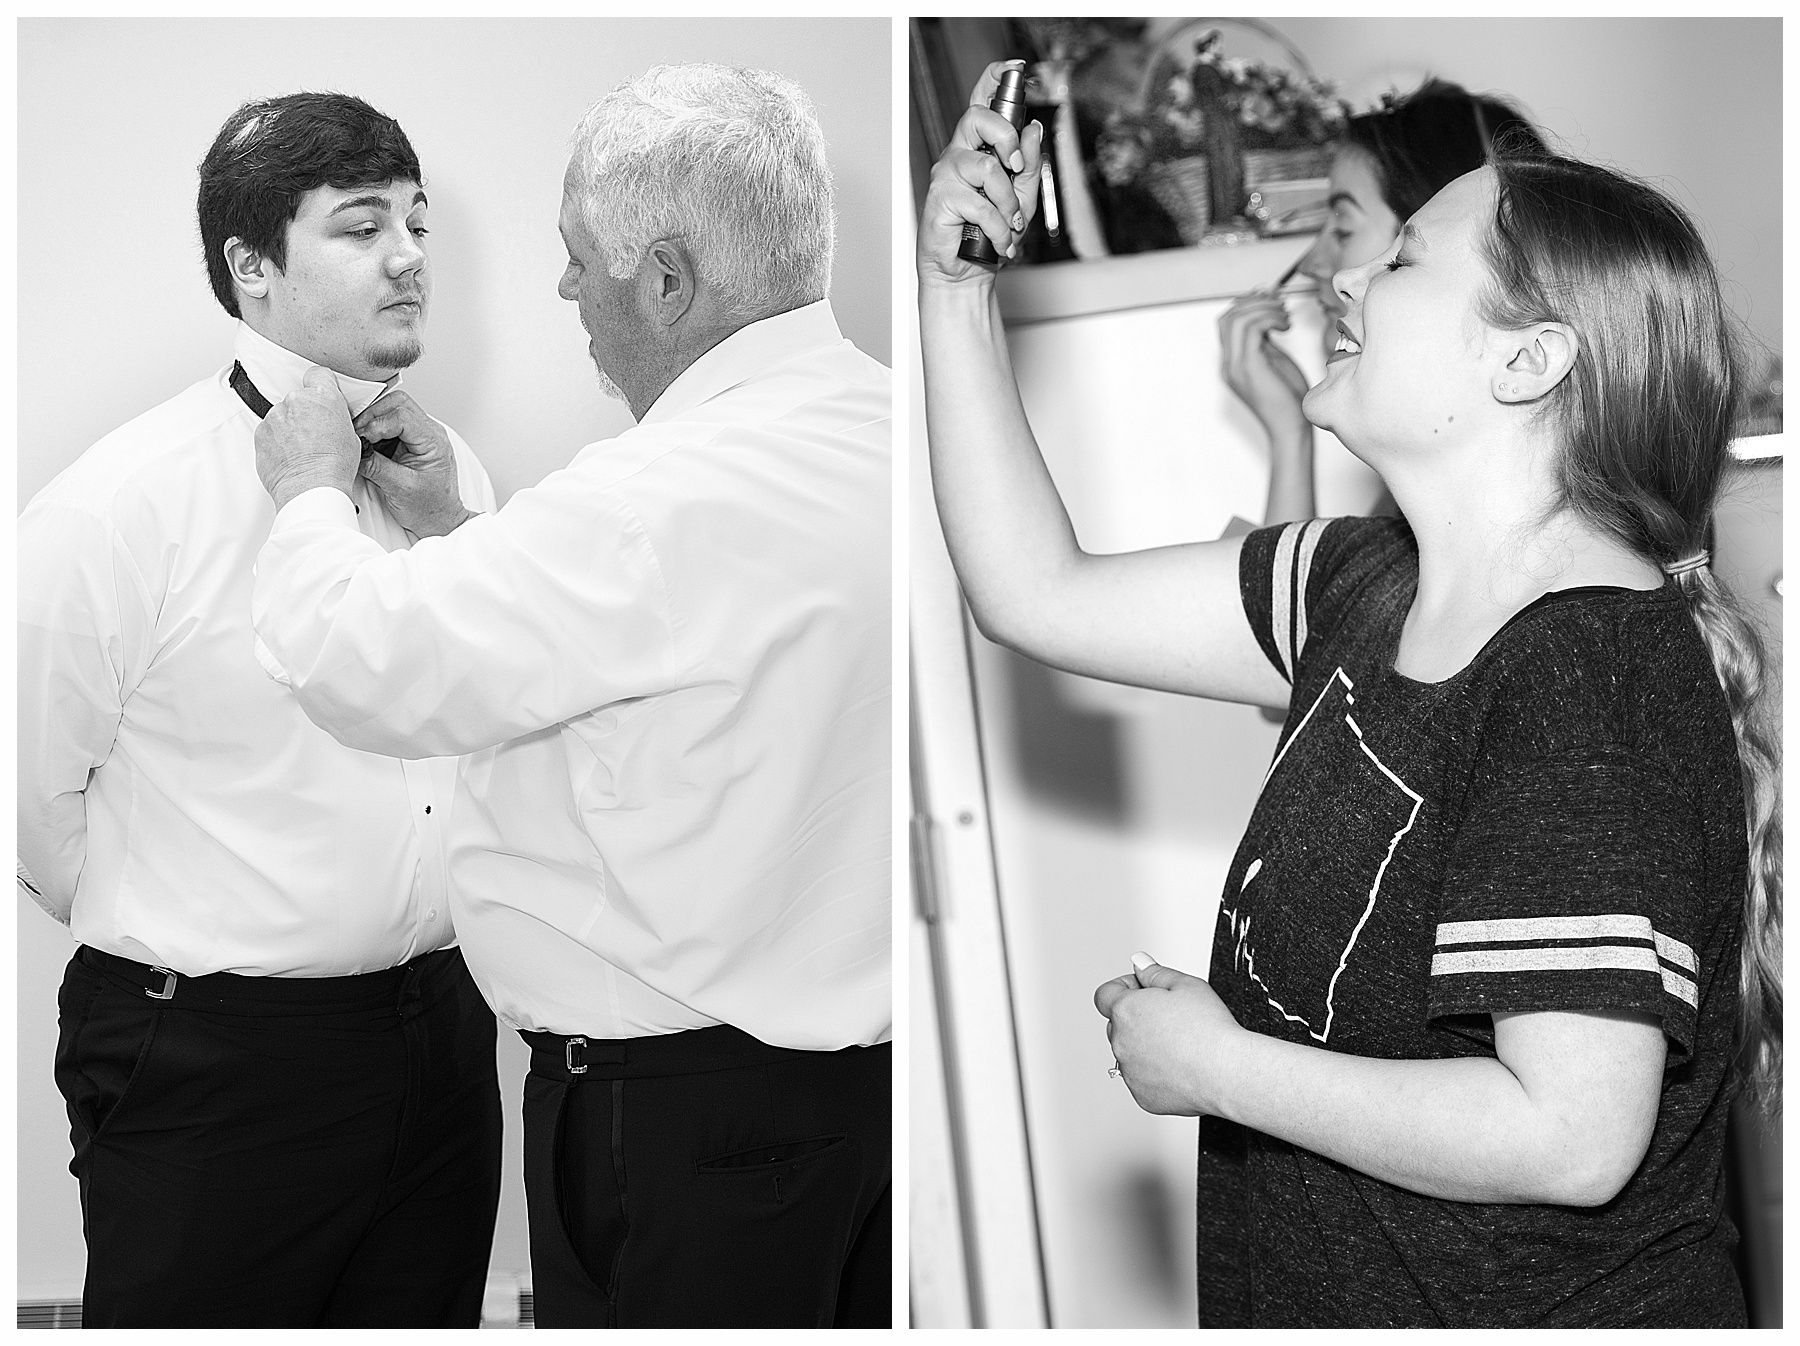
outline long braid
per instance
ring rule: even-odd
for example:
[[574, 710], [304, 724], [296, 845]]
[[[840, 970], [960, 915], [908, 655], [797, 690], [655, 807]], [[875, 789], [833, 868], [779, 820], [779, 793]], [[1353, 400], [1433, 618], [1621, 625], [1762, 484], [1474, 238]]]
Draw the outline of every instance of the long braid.
[[1782, 1053], [1782, 835], [1779, 737], [1769, 715], [1768, 664], [1763, 641], [1739, 604], [1706, 567], [1679, 576], [1676, 581], [1708, 649], [1727, 702], [1736, 735], [1745, 802], [1749, 853], [1749, 880], [1745, 894], [1740, 961], [1738, 1074], [1748, 1100], [1771, 1114], [1779, 1109]]
[[[1690, 218], [1656, 189], [1611, 170], [1553, 156], [1514, 158], [1498, 153], [1491, 163], [1499, 184], [1498, 207], [1483, 248], [1495, 281], [1483, 304], [1487, 320], [1508, 331], [1542, 320], [1564, 322], [1584, 335], [1575, 365], [1543, 407], [1560, 440], [1562, 504], [1606, 529], [1639, 554], [1668, 568], [1704, 547], [1727, 466], [1738, 401], [1737, 358], [1714, 267]], [[1710, 654], [1734, 727], [1745, 808], [1749, 874], [1742, 906], [1738, 1039], [1734, 1073], [1749, 1100], [1771, 1112], [1779, 1109], [1782, 998], [1780, 752], [1763, 643], [1739, 604], [1704, 566], [1674, 578]]]

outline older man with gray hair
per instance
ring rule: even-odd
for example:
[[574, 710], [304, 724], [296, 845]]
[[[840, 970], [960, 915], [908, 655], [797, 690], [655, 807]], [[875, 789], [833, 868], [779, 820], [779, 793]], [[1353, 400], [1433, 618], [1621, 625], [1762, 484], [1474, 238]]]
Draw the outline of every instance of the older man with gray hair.
[[569, 258], [558, 292], [577, 305], [603, 387], [628, 403], [637, 424], [484, 516], [464, 510], [444, 432], [399, 391], [369, 434], [403, 440], [393, 462], [372, 455], [360, 468], [421, 543], [387, 554], [358, 533], [348, 491], [359, 471], [359, 442], [337, 387], [320, 374], [269, 414], [257, 436], [259, 470], [279, 513], [259, 560], [253, 614], [263, 666], [290, 685], [308, 716], [347, 746], [398, 757], [463, 754], [450, 846], [454, 915], [469, 968], [498, 1015], [533, 1047], [524, 1100], [535, 1310], [539, 1326], [856, 1326], [888, 1323], [890, 1226], [889, 719], [890, 373], [841, 337], [827, 301], [835, 216], [823, 137], [804, 93], [780, 76], [715, 66], [653, 69], [596, 104], [577, 129], [559, 222]]

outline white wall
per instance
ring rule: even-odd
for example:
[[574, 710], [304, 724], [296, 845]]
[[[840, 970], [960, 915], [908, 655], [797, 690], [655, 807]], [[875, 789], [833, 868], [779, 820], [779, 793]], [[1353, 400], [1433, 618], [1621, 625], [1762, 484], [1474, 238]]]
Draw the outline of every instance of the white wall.
[[569, 133], [586, 107], [621, 81], [657, 62], [707, 60], [775, 69], [796, 79], [814, 100], [830, 146], [842, 221], [832, 299], [846, 335], [885, 364], [890, 359], [890, 32], [887, 20], [97, 20], [24, 20], [19, 26], [20, 500], [102, 434], [214, 369], [227, 355], [230, 323], [207, 288], [194, 219], [195, 167], [225, 117], [246, 98], [322, 87], [357, 94], [401, 121], [419, 155], [429, 184], [435, 295], [425, 357], [405, 378], [422, 405], [460, 430], [486, 462], [502, 498], [567, 462], [577, 448], [630, 424], [622, 406], [599, 395], [574, 309], [554, 294], [565, 259], [555, 226]]
[[1410, 90], [1429, 73], [1456, 81], [1472, 91], [1505, 93], [1555, 139], [1557, 149], [1646, 177], [1670, 192], [1697, 220], [1722, 274], [1727, 301], [1762, 345], [1779, 354], [1782, 340], [1782, 21], [1777, 18], [1588, 18], [1464, 19], [1283, 17], [1272, 20], [1359, 109], [1390, 87]]
[[[773, 69], [793, 77], [812, 96], [830, 146], [841, 223], [832, 299], [844, 334], [882, 362], [890, 361], [891, 31], [887, 20], [140, 20], [25, 20], [19, 24], [18, 257], [18, 491], [21, 504], [98, 437], [227, 362], [231, 325], [207, 287], [194, 219], [195, 167], [225, 117], [246, 98], [309, 89], [353, 92], [397, 118], [408, 132], [429, 180], [435, 296], [425, 358], [405, 378], [420, 404], [461, 431], [485, 461], [502, 500], [631, 422], [621, 406], [599, 395], [574, 309], [554, 293], [565, 260], [555, 225], [569, 133], [586, 107], [621, 81], [656, 63], [705, 60]], [[19, 1243], [21, 1296], [78, 1293], [84, 1260], [65, 1118], [51, 1079], [56, 987], [71, 948], [65, 931], [29, 906], [19, 916]], [[526, 1250], [516, 1137], [511, 1137], [495, 1268], [524, 1269]], [[523, 1052], [503, 1034], [507, 1122], [515, 1126]]]

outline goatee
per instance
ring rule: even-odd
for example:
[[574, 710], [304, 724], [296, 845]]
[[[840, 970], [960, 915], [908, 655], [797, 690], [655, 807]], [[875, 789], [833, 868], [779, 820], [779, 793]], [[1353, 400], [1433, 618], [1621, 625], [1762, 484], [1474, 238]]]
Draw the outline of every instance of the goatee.
[[400, 370], [410, 367], [423, 355], [423, 344], [418, 338], [408, 338], [387, 346], [374, 347], [367, 351], [365, 357], [371, 366], [380, 369]]
[[629, 398], [625, 391], [596, 363], [594, 367], [600, 389], [606, 397], [629, 404]]

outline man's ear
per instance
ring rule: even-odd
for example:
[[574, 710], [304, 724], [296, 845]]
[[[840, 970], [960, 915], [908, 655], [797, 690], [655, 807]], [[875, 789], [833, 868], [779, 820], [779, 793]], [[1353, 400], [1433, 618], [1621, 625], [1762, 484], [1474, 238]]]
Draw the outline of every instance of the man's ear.
[[1498, 401], [1511, 404], [1532, 402], [1550, 393], [1570, 374], [1579, 350], [1579, 339], [1573, 329], [1561, 323], [1541, 323], [1509, 335], [1506, 350], [1508, 357], [1505, 365], [1494, 377], [1491, 390]]
[[268, 259], [237, 236], [233, 236], [224, 243], [222, 250], [233, 284], [244, 296], [261, 300], [267, 297], [271, 286], [271, 273], [278, 269]]
[[695, 301], [697, 276], [690, 255], [678, 241], [665, 239], [652, 242], [647, 250], [644, 271], [644, 299], [648, 316], [661, 326], [671, 326], [685, 316]]

